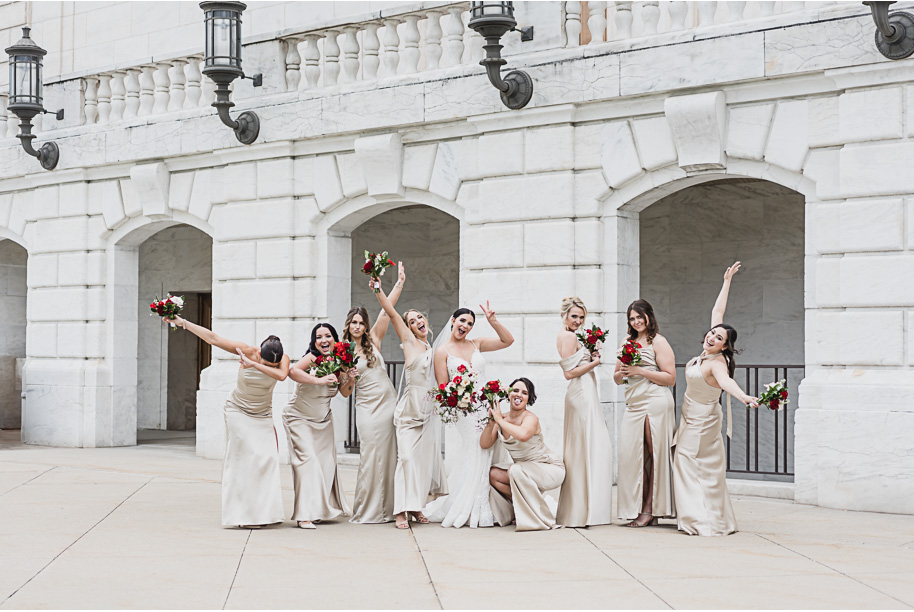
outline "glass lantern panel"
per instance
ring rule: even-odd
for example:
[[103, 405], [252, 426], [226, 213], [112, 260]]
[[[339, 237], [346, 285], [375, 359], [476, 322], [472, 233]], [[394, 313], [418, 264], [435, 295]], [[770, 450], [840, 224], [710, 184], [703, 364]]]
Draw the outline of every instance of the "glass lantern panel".
[[232, 21], [230, 17], [223, 17], [219, 15], [227, 11], [216, 11], [212, 20], [213, 36], [213, 47], [212, 51], [213, 63], [216, 65], [232, 65], [234, 41], [232, 34]]
[[35, 80], [33, 74], [33, 70], [36, 66], [30, 56], [14, 56], [10, 65], [11, 98], [10, 102], [23, 103], [38, 103], [39, 101]]

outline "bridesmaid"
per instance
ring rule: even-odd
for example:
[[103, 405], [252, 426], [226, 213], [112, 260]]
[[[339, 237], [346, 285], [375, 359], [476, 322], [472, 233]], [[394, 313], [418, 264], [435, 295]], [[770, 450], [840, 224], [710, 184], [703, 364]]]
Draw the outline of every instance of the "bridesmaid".
[[563, 453], [566, 476], [561, 490], [556, 519], [560, 524], [570, 527], [582, 527], [611, 523], [611, 503], [613, 460], [612, 444], [602, 411], [594, 369], [599, 365], [601, 360], [599, 352], [590, 353], [576, 337], [575, 332], [583, 327], [587, 311], [579, 297], [568, 297], [563, 300], [561, 306], [563, 328], [557, 336], [556, 345], [561, 359], [560, 364], [569, 383], [565, 398]]
[[675, 424], [675, 402], [670, 388], [676, 381], [674, 353], [668, 341], [661, 335], [652, 307], [646, 300], [635, 300], [627, 309], [628, 333], [627, 341], [640, 343], [641, 364], [636, 366], [626, 366], [617, 361], [613, 378], [617, 385], [622, 385], [623, 376], [629, 378], [625, 385], [626, 409], [622, 417], [619, 434], [617, 489], [618, 517], [628, 521], [628, 527], [642, 527], [657, 523], [657, 517], [672, 518], [675, 514], [671, 476], [671, 448]]
[[272, 394], [276, 382], [285, 380], [289, 373], [289, 360], [278, 337], [271, 335], [257, 348], [238, 341], [224, 339], [208, 329], [177, 316], [173, 322], [213, 346], [242, 356], [242, 363], [238, 373], [236, 386], [226, 402], [224, 413], [226, 437], [222, 482], [222, 526], [258, 527], [284, 521], [279, 466], [278, 441], [272, 419]]
[[517, 531], [547, 530], [561, 528], [548, 504], [544, 492], [560, 487], [565, 477], [565, 469], [561, 458], [556, 455], [544, 444], [541, 427], [538, 418], [526, 408], [535, 403], [536, 395], [534, 385], [529, 379], [522, 377], [512, 382], [508, 397], [509, 411], [505, 416], [497, 405], [493, 405], [489, 411], [491, 418], [481, 435], [479, 443], [482, 449], [491, 448], [496, 442], [500, 442], [513, 459], [513, 464], [506, 469], [494, 466], [490, 468], [489, 475], [491, 504], [499, 524], [506, 525], [515, 519]]
[[[372, 327], [365, 307], [354, 307], [348, 312], [343, 339], [354, 343], [359, 362], [365, 364], [355, 385], [355, 408], [361, 459], [357, 478], [351, 523], [382, 523], [394, 521], [394, 478], [397, 462], [396, 429], [393, 422], [397, 401], [396, 391], [387, 371], [380, 347], [391, 320], [383, 310]], [[404, 266], [398, 263], [399, 277], [390, 296], [391, 303], [395, 305], [406, 280]]]
[[297, 383], [292, 398], [283, 412], [283, 420], [290, 444], [290, 462], [292, 466], [295, 493], [292, 519], [303, 529], [315, 529], [315, 522], [351, 513], [339, 482], [336, 446], [330, 401], [338, 392], [347, 398], [352, 392], [356, 368], [333, 375], [317, 377], [307, 372], [317, 357], [330, 355], [338, 338], [335, 328], [328, 323], [318, 323], [312, 330], [308, 353], [290, 368], [290, 378]]
[[425, 316], [417, 310], [407, 310], [399, 318], [390, 300], [381, 288], [375, 295], [392, 322], [404, 350], [404, 376], [394, 417], [397, 434], [398, 458], [394, 482], [394, 509], [397, 529], [408, 529], [410, 516], [420, 523], [429, 523], [421, 511], [429, 501], [447, 494], [447, 482], [438, 442], [439, 430], [433, 402], [428, 398], [428, 393], [435, 385], [432, 356], [433, 352], [428, 340], [431, 333]]
[[[702, 353], [687, 364], [685, 373], [687, 384], [679, 428], [674, 437], [674, 450], [672, 472], [676, 503], [678, 529], [692, 535], [714, 536], [735, 533], [738, 529], [727, 488], [725, 449], [721, 432], [722, 412], [720, 401], [721, 389], [751, 407], [758, 407], [757, 398], [746, 395], [732, 378], [735, 367], [734, 355], [738, 331], [723, 322], [732, 276], [740, 269], [740, 262], [736, 262], [726, 271], [722, 288], [712, 311], [711, 328], [705, 335]], [[730, 419], [728, 398], [728, 423]]]

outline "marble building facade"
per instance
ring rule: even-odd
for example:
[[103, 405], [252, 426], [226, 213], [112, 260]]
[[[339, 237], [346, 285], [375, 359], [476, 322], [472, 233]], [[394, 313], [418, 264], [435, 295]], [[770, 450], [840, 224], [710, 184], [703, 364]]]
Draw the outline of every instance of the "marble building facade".
[[[202, 12], [194, 2], [13, 2], [0, 5], [0, 42], [16, 42], [23, 24], [46, 50], [45, 108], [66, 110], [64, 120], [42, 117], [36, 141], [55, 140], [62, 150], [58, 169], [46, 172], [18, 146], [16, 122], [0, 97], [0, 322], [1, 427], [21, 419], [22, 441], [43, 446], [96, 447], [136, 444], [137, 427], [196, 426], [198, 455], [219, 458], [223, 447], [222, 406], [235, 381], [236, 359], [217, 350], [200, 377], [195, 419], [177, 417], [167, 397], [175, 371], [167, 330], [148, 326], [146, 291], [212, 293], [212, 325], [218, 334], [252, 343], [277, 333], [294, 356], [305, 351], [312, 324], [328, 319], [338, 326], [356, 300], [376, 311], [354, 259], [369, 242], [414, 258], [402, 305], [418, 303], [436, 315], [489, 298], [517, 342], [491, 359], [494, 376], [523, 374], [538, 383], [538, 408], [550, 444], [560, 449], [564, 384], [554, 347], [560, 298], [577, 293], [589, 306], [592, 319], [622, 338], [625, 306], [641, 294], [654, 302], [682, 363], [696, 352], [724, 267], [737, 257], [744, 262], [727, 315], [741, 328], [746, 361], [805, 365], [792, 416], [793, 499], [836, 508], [914, 513], [914, 153], [914, 59], [891, 62], [876, 51], [869, 8], [854, 2], [517, 2], [519, 24], [536, 26], [533, 42], [506, 35], [505, 58], [534, 77], [534, 98], [524, 110], [508, 111], [478, 65], [482, 40], [466, 27], [467, 3], [253, 3], [245, 13], [244, 70], [265, 75], [263, 88], [236, 81], [233, 113], [253, 109], [262, 119], [259, 139], [241, 146], [211, 108], [213, 84], [201, 76]], [[604, 366], [601, 392], [611, 430], [623, 403]], [[348, 419], [345, 401], [334, 406], [340, 448]], [[282, 406], [292, 387], [278, 384], [274, 404]], [[176, 257], [159, 232], [186, 246]], [[388, 340], [384, 357], [399, 358], [396, 343]], [[6, 92], [6, 64], [0, 66], [0, 91]]]

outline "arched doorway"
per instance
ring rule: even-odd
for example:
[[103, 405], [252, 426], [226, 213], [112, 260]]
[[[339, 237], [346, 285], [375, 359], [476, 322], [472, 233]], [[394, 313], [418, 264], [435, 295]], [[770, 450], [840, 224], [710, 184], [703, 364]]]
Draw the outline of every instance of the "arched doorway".
[[26, 249], [11, 240], [0, 238], [0, 313], [4, 313], [0, 317], [0, 429], [19, 429], [21, 425], [21, 372], [26, 353], [26, 333], [27, 319], [26, 310], [27, 288], [26, 270], [28, 255]]
[[[804, 375], [804, 273], [805, 199], [802, 194], [768, 181], [751, 178], [723, 178], [691, 186], [661, 198], [638, 214], [640, 296], [653, 304], [663, 335], [667, 336], [681, 365], [701, 350], [700, 343], [709, 323], [710, 312], [720, 288], [723, 270], [734, 261], [741, 260], [744, 267], [732, 285], [725, 320], [739, 330], [736, 380], [754, 396], [769, 382], [786, 377], [793, 396], [785, 411], [777, 414], [768, 410], [746, 411], [742, 405], [733, 401], [733, 436], [728, 445], [728, 470], [732, 477], [792, 481], [794, 470], [793, 426], [798, 387]], [[681, 406], [684, 390], [683, 367], [678, 367], [677, 408]]]

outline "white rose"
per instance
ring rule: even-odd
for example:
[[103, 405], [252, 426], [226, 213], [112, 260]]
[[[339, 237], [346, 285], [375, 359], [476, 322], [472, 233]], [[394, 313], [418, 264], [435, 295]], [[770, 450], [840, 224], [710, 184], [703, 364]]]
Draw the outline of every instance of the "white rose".
[[179, 308], [183, 308], [184, 300], [182, 297], [176, 296], [172, 296], [172, 297], [168, 299], [173, 303]]

